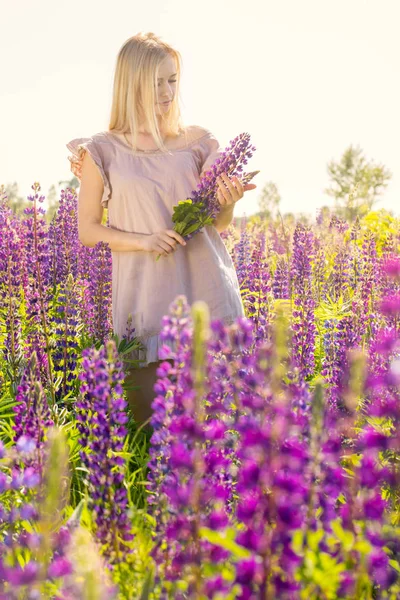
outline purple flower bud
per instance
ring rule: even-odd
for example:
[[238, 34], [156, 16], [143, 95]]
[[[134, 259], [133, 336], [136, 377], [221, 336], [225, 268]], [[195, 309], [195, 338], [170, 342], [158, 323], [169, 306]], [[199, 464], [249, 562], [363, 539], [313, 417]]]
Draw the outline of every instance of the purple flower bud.
[[48, 570], [48, 577], [54, 578], [63, 577], [67, 575], [72, 574], [73, 571], [71, 562], [64, 557], [58, 557], [49, 565]]
[[6, 568], [6, 580], [12, 584], [16, 586], [29, 585], [35, 581], [39, 571], [39, 567], [37, 563], [30, 561], [23, 568], [19, 566], [12, 568]]
[[256, 461], [249, 459], [243, 465], [240, 471], [240, 481], [243, 486], [247, 488], [252, 487], [257, 484], [260, 474], [260, 468]]
[[375, 583], [384, 589], [389, 588], [397, 579], [397, 575], [394, 569], [390, 566], [388, 555], [381, 549], [374, 549], [368, 557], [370, 568]]
[[237, 507], [237, 518], [247, 524], [254, 516], [260, 503], [260, 499], [258, 494], [250, 491], [245, 491], [247, 492], [242, 493], [240, 500]]
[[26, 435], [22, 435], [16, 442], [16, 446], [18, 450], [19, 451], [23, 453], [28, 453], [32, 452], [35, 448], [36, 444], [35, 440], [31, 437]]
[[1, 493], [8, 489], [9, 485], [8, 479], [6, 475], [4, 473], [0, 472], [0, 493]]
[[294, 529], [300, 527], [302, 522], [302, 516], [299, 508], [294, 505], [287, 499], [279, 503], [277, 510], [278, 516], [280, 520], [286, 527], [290, 529]]
[[208, 523], [208, 527], [214, 530], [218, 530], [223, 528], [228, 525], [228, 517], [224, 509], [218, 509], [220, 510], [215, 510], [208, 515], [207, 519]]
[[374, 520], [380, 520], [382, 517], [385, 509], [388, 505], [388, 502], [384, 500], [379, 492], [378, 492], [368, 499], [364, 501], [364, 512], [367, 519]]
[[400, 278], [400, 257], [398, 256], [394, 256], [389, 258], [383, 263], [382, 268], [384, 272], [385, 273], [389, 276], [395, 278]]
[[37, 516], [37, 509], [31, 504], [27, 503], [23, 505], [22, 505], [20, 509], [20, 518], [24, 520], [29, 520]]
[[177, 442], [171, 447], [170, 462], [172, 468], [176, 468], [185, 467], [189, 469], [193, 468], [193, 452], [188, 449], [182, 442]]
[[236, 567], [236, 581], [241, 584], [248, 584], [252, 583], [256, 584], [261, 582], [262, 578], [262, 567], [260, 561], [255, 557], [250, 557], [252, 558], [242, 560], [237, 562]]
[[224, 438], [226, 427], [223, 422], [215, 419], [210, 421], [206, 424], [205, 433], [206, 438], [210, 440], [220, 440]]
[[377, 431], [371, 426], [366, 426], [361, 436], [359, 441], [361, 449], [367, 448], [372, 449], [376, 448], [382, 450], [389, 448], [391, 439], [387, 436]]
[[397, 295], [392, 295], [384, 297], [381, 301], [379, 306], [382, 313], [389, 316], [395, 316], [400, 314], [400, 294], [395, 294]]
[[355, 584], [354, 577], [351, 573], [347, 572], [343, 572], [341, 578], [340, 585], [338, 591], [338, 597], [348, 598], [352, 596], [353, 594]]
[[228, 596], [229, 589], [230, 589], [229, 585], [224, 578], [220, 575], [216, 575], [216, 576], [208, 579], [205, 584], [205, 593], [208, 598], [212, 598], [217, 595], [217, 593], [221, 594], [222, 592], [223, 596]]
[[41, 480], [40, 474], [32, 467], [27, 467], [29, 468], [26, 468], [23, 474], [23, 484], [21, 485], [24, 485], [29, 488], [34, 488], [38, 486]]

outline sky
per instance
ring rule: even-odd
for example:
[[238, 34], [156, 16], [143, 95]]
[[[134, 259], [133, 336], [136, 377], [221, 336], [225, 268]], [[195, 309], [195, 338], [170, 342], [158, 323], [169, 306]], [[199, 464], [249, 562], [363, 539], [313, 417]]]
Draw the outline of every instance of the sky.
[[26, 197], [32, 193], [31, 185], [37, 180], [45, 196], [53, 183], [59, 192], [72, 176], [66, 143], [74, 138], [90, 136], [107, 129], [116, 57], [123, 43], [138, 32], [152, 31], [177, 49], [182, 55], [181, 109], [185, 124], [196, 124], [211, 130], [224, 148], [239, 133], [248, 132], [257, 149], [247, 165], [249, 170], [261, 170], [254, 180], [258, 188], [246, 192], [235, 206], [235, 216], [250, 215], [258, 210], [258, 199], [264, 185], [271, 181], [277, 185], [281, 198], [281, 210], [315, 215], [317, 208], [324, 205], [332, 206], [332, 200], [324, 191], [330, 183], [326, 165], [332, 160], [338, 161], [350, 144], [361, 147], [367, 160], [386, 167], [393, 175], [377, 207], [400, 212], [400, 37], [398, 31], [400, 19], [400, 0], [204, 0], [197, 2], [170, 0], [100, 2], [92, 0], [69, 0], [65, 2], [20, 0], [16, 2], [1, 0], [2, 32], [0, 39], [0, 184], [18, 183], [20, 194]]

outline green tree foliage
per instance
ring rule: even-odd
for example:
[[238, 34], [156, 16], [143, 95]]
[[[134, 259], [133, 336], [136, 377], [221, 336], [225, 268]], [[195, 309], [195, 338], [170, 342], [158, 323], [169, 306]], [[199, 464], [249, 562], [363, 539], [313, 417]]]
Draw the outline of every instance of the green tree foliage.
[[393, 174], [382, 165], [378, 165], [366, 159], [361, 148], [350, 145], [343, 154], [339, 162], [329, 161], [327, 168], [331, 181], [331, 186], [323, 191], [334, 198], [336, 211], [346, 219], [352, 220], [367, 213], [379, 200], [382, 192], [387, 185]]
[[269, 180], [264, 186], [258, 199], [259, 211], [260, 216], [266, 218], [276, 218], [279, 207], [281, 201], [281, 197], [278, 191], [278, 189], [275, 183]]
[[0, 192], [2, 196], [7, 196], [9, 200], [8, 204], [15, 214], [22, 214], [25, 207], [29, 205], [28, 201], [19, 194], [18, 186], [17, 182], [13, 182], [15, 183], [4, 185], [3, 183], [0, 187]]
[[[8, 198], [8, 204], [12, 210], [17, 215], [22, 215], [25, 208], [31, 205], [29, 201], [20, 194], [17, 182], [10, 184], [0, 184], [0, 195]], [[59, 204], [57, 187], [52, 183], [46, 196], [45, 206], [46, 208], [46, 221], [50, 222], [57, 210]], [[79, 180], [74, 176], [71, 179], [58, 181], [58, 185], [65, 189], [68, 187], [75, 190], [80, 184]]]

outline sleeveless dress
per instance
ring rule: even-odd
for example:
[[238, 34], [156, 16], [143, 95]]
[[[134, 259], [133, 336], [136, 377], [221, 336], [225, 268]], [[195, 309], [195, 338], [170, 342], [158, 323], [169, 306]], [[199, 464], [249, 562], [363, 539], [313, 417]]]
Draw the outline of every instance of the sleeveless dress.
[[[245, 317], [236, 271], [229, 253], [215, 226], [206, 226], [183, 246], [179, 244], [173, 253], [156, 261], [156, 254], [144, 251], [112, 252], [112, 315], [114, 332], [121, 338], [126, 332], [128, 315], [132, 314], [132, 325], [135, 329], [134, 334], [142, 343], [147, 351], [137, 351], [130, 356], [141, 361], [140, 367], [145, 367], [150, 363], [159, 361], [158, 350], [163, 344], [173, 348], [173, 344], [160, 339], [162, 317], [168, 313], [170, 305], [178, 295], [184, 295], [190, 305], [199, 299], [207, 302], [211, 320], [220, 319], [226, 324], [231, 324], [239, 317]], [[202, 174], [207, 171], [223, 151], [215, 137], [208, 129], [205, 134], [181, 148], [165, 153], [159, 150], [149, 151], [135, 151], [110, 131], [104, 131], [87, 138], [75, 138], [65, 145], [73, 153], [72, 162], [82, 161], [85, 151], [89, 152], [102, 176], [104, 187], [101, 204], [108, 209], [108, 225], [119, 230], [136, 233], [149, 234], [165, 229], [173, 229], [172, 215], [174, 206], [179, 201], [188, 198], [197, 187]]]

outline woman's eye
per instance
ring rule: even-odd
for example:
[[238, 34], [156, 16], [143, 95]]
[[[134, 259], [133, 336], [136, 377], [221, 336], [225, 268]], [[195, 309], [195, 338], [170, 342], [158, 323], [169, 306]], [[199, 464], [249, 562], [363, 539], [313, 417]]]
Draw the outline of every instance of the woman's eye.
[[[169, 81], [169, 83], [175, 83], [178, 81], [176, 80], [173, 80]], [[158, 83], [158, 87], [160, 84], [161, 83]]]

